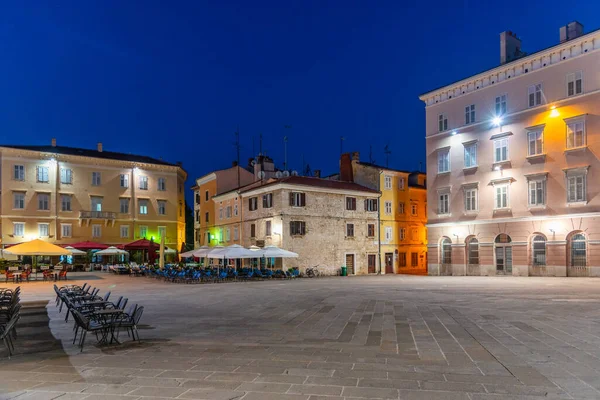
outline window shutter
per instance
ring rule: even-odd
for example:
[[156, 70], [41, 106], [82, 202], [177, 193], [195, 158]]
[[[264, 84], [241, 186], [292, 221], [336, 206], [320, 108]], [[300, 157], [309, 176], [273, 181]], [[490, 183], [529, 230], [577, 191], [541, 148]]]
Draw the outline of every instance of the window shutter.
[[291, 206], [295, 205], [292, 203], [294, 202], [293, 197], [294, 199], [294, 192], [290, 192], [289, 195], [289, 205]]
[[301, 193], [301, 206], [306, 206], [306, 198], [305, 193]]

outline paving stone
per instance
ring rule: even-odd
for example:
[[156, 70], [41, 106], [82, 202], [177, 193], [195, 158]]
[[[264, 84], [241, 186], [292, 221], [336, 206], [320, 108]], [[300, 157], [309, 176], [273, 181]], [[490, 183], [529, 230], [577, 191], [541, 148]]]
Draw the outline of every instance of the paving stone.
[[178, 398], [183, 399], [192, 399], [215, 400], [235, 400], [240, 399], [246, 394], [243, 392], [231, 391], [208, 389], [191, 389], [178, 397]]
[[255, 383], [251, 382], [244, 382], [236, 388], [236, 391], [257, 392], [264, 392], [285, 393], [290, 389], [291, 385], [282, 383], [259, 382]]
[[399, 399], [399, 393], [397, 389], [385, 388], [378, 388], [356, 387], [344, 387], [343, 390], [342, 395], [346, 397], [372, 398], [393, 399]]
[[405, 400], [472, 400], [466, 393], [451, 392], [433, 391], [419, 390], [421, 391], [400, 390], [400, 399]]
[[340, 395], [342, 392], [342, 386], [333, 386], [317, 385], [303, 384], [299, 385], [293, 384], [287, 393], [297, 394], [318, 395]]

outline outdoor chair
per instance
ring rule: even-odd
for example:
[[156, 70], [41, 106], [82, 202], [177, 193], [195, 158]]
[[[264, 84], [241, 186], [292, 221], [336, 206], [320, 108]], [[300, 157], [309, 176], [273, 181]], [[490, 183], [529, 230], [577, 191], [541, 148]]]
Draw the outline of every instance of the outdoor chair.
[[15, 276], [14, 272], [7, 270], [5, 272], [5, 282], [9, 282], [9, 280], [10, 280], [14, 281], [15, 277]]
[[137, 340], [140, 341], [138, 329], [137, 327], [142, 316], [144, 308], [143, 306], [138, 307], [136, 306], [133, 313], [124, 318], [120, 319], [117, 326], [117, 340], [118, 338], [120, 329], [125, 328], [129, 334], [130, 330], [134, 341], [136, 340], [136, 333], [137, 335]]
[[16, 340], [16, 325], [20, 317], [20, 313], [15, 313], [5, 326], [0, 326], [0, 340], [2, 340], [8, 351], [8, 358], [10, 359], [14, 351], [14, 345], [12, 342], [11, 334]]
[[21, 272], [20, 276], [20, 280], [28, 282], [31, 274], [31, 270], [28, 269], [22, 272]]
[[94, 332], [98, 339], [98, 332], [102, 332], [106, 329], [109, 329], [109, 326], [87, 317], [78, 311], [73, 309], [71, 311], [76, 324], [75, 334], [74, 336], [73, 343], [74, 345], [79, 331], [81, 329], [80, 339], [79, 343], [80, 351], [81, 353], [83, 350], [84, 344], [87, 332]]
[[67, 280], [67, 271], [68, 270], [64, 269], [60, 271], [58, 275], [58, 280]]

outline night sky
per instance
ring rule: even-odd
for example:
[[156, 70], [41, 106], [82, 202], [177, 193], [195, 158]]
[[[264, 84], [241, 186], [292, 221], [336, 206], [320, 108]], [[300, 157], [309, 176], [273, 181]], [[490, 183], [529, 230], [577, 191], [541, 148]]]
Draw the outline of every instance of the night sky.
[[345, 136], [343, 151], [361, 151], [361, 159], [368, 162], [371, 145], [375, 162], [385, 164], [384, 146], [391, 148], [390, 167], [414, 170], [425, 157], [424, 107], [417, 95], [499, 64], [499, 33], [510, 28], [522, 38], [524, 51], [532, 52], [559, 42], [559, 27], [575, 19], [583, 23], [586, 32], [600, 27], [600, 3], [593, 1], [569, 2], [550, 0], [529, 0], [526, 7], [483, 0], [445, 1], [211, 1], [76, 1], [51, 2], [3, 2], [0, 8], [0, 144], [49, 144], [53, 136], [62, 145], [92, 148], [101, 140], [106, 150], [136, 153], [182, 162], [189, 174], [188, 187], [202, 174], [230, 166], [235, 157], [234, 132], [239, 124], [244, 164], [259, 148], [259, 133], [263, 133], [263, 150], [283, 166], [283, 135], [288, 135], [288, 166], [300, 171], [303, 156], [312, 169], [322, 169], [324, 174], [337, 171], [341, 136]]

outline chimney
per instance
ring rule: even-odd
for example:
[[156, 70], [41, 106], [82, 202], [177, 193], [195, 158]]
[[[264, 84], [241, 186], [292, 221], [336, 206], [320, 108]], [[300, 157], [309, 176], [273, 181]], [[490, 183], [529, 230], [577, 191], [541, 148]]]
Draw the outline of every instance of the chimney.
[[521, 41], [516, 34], [511, 31], [505, 31], [500, 34], [500, 64], [505, 64], [515, 60], [526, 54], [521, 51]]
[[232, 161], [232, 167], [237, 167], [238, 165], [237, 161]]
[[352, 155], [352, 161], [357, 161], [358, 163], [359, 159], [359, 152], [353, 152]]
[[574, 21], [560, 28], [560, 44], [570, 40], [574, 39], [583, 35], [583, 25], [576, 21]]
[[97, 145], [97, 150], [98, 152], [102, 152], [103, 151], [103, 147], [102, 142], [98, 142]]
[[52, 147], [56, 147], [56, 138], [52, 138], [51, 141], [51, 145]]
[[340, 161], [340, 175], [339, 180], [342, 181], [353, 182], [353, 174], [352, 161], [352, 157], [350, 153], [342, 153]]
[[321, 170], [317, 169], [315, 170], [314, 171], [314, 177], [319, 178], [321, 178]]

